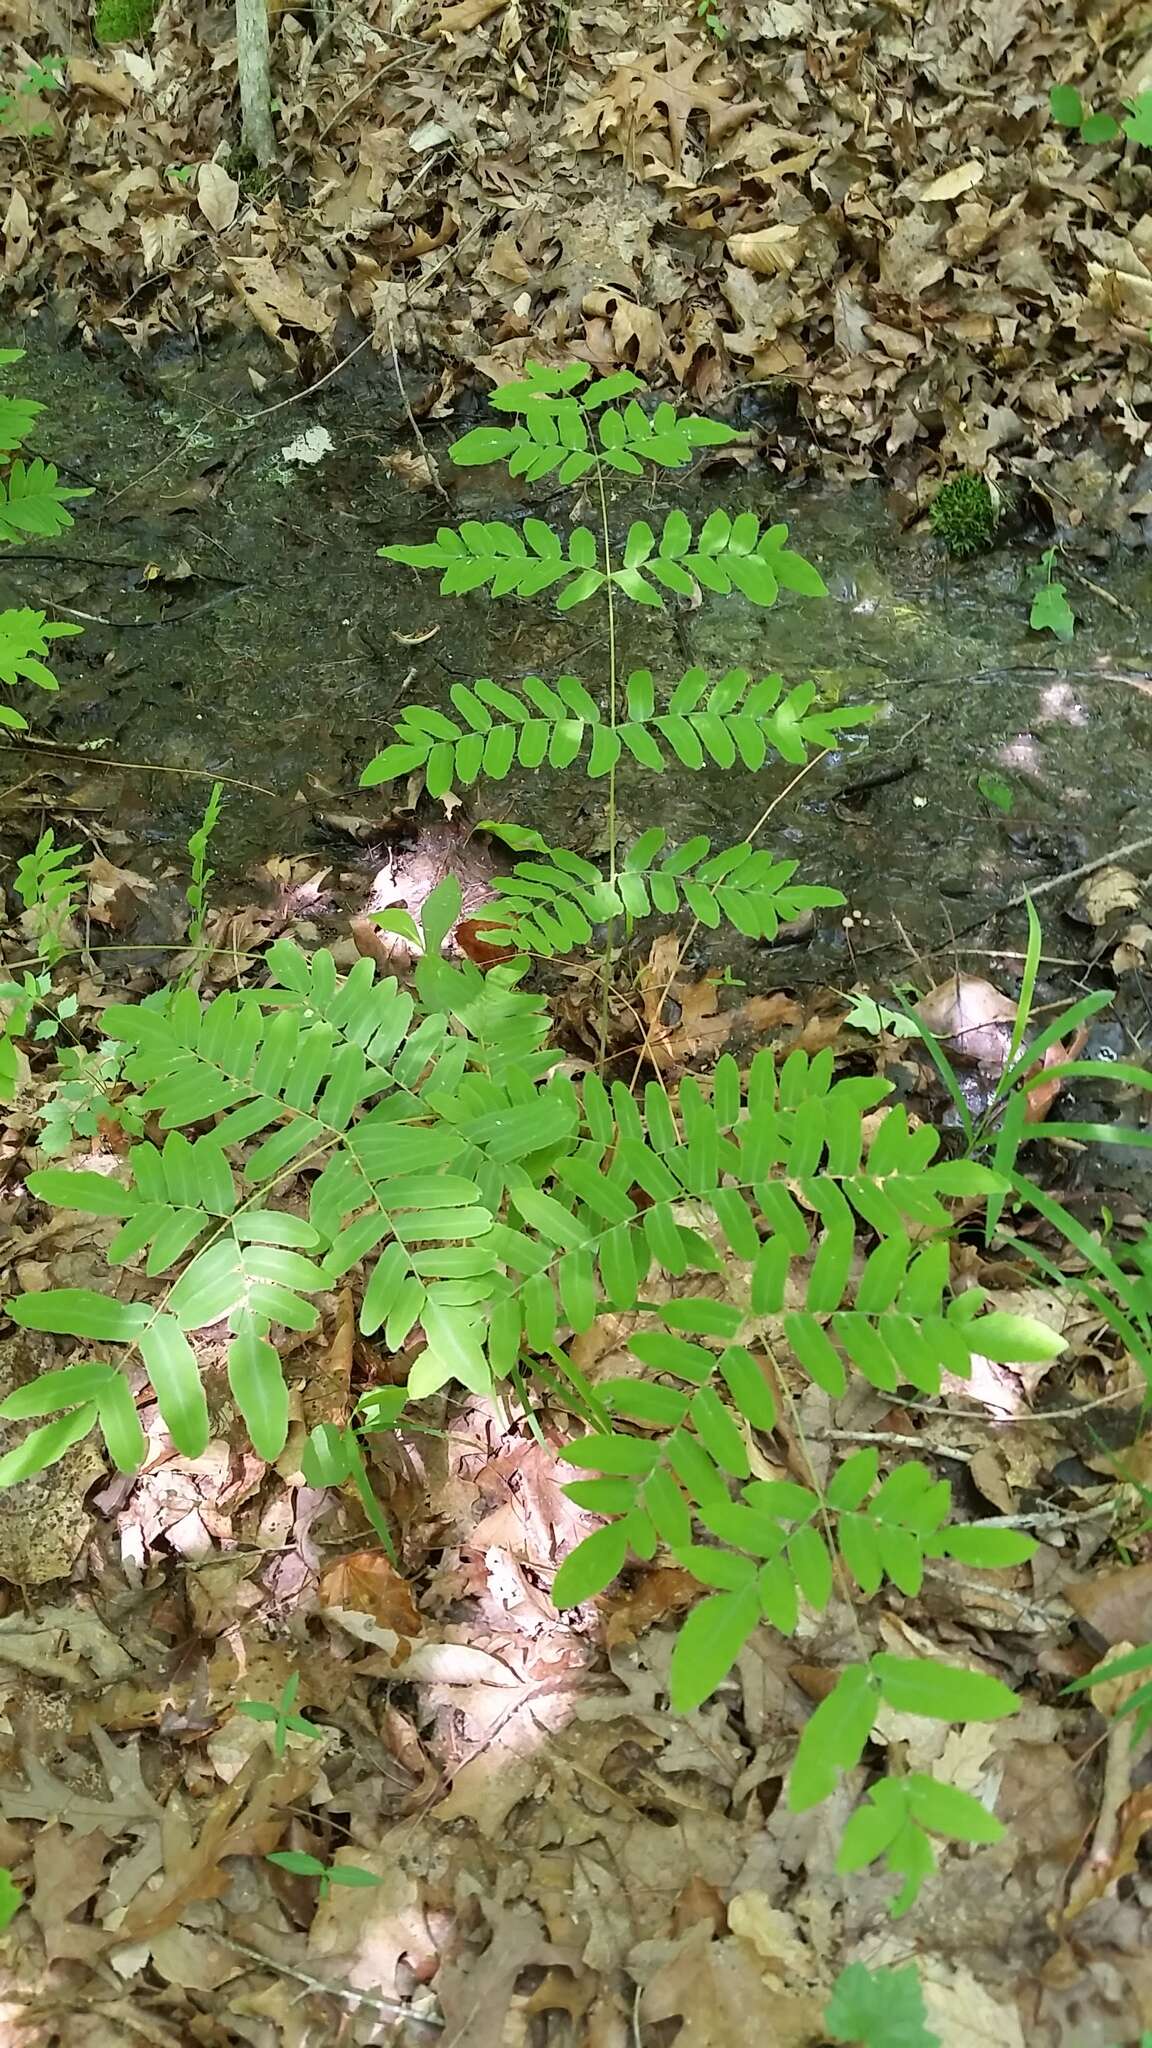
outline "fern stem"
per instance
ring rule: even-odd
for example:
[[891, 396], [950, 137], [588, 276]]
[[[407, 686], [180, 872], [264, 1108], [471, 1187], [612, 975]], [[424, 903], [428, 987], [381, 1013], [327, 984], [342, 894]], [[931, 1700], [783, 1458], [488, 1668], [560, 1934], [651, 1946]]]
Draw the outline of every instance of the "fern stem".
[[[603, 466], [597, 457], [595, 474], [600, 507], [608, 619], [609, 695], [609, 724], [614, 735], [618, 722], [618, 672], [616, 626], [612, 574], [610, 530]], [[608, 1033], [612, 961], [614, 949], [615, 920], [608, 923], [603, 964], [600, 1041], [600, 1067], [602, 1072], [607, 1063]], [[616, 763], [613, 759], [608, 773], [607, 810], [610, 886], [616, 887], [618, 861], [618, 835], [616, 789]]]
[[838, 1587], [847, 1605], [861, 1661], [867, 1663], [872, 1653], [865, 1640], [849, 1577], [838, 1547], [823, 1487], [816, 1472], [796, 1402], [767, 1336], [760, 1332], [758, 1339], [770, 1360], [773, 1381], [787, 1408], [796, 1448], [799, 1452], [808, 1485], [817, 1498], [819, 1518]]

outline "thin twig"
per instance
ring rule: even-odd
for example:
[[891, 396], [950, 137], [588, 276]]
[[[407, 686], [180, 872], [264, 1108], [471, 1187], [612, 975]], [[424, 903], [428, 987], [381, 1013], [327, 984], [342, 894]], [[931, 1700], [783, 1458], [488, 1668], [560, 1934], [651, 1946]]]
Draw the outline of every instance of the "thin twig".
[[975, 1454], [972, 1449], [961, 1449], [929, 1442], [924, 1437], [883, 1431], [871, 1432], [834, 1429], [821, 1431], [809, 1430], [810, 1441], [831, 1443], [848, 1442], [903, 1448], [944, 1457], [965, 1465], [969, 1464]]
[[1094, 1831], [1088, 1863], [1093, 1871], [1108, 1872], [1114, 1863], [1119, 1833], [1119, 1814], [1130, 1789], [1132, 1760], [1131, 1729], [1126, 1720], [1116, 1720], [1110, 1727], [1107, 1734], [1100, 1806]]
[[245, 424], [253, 424], [280, 410], [309, 398], [341, 372], [375, 337], [371, 330], [334, 366], [306, 387], [271, 405], [240, 415]]
[[418, 445], [427, 469], [430, 482], [444, 504], [452, 510], [452, 502], [440, 479], [437, 466], [427, 447], [420, 427], [412, 410], [402, 375], [393, 325], [389, 320], [387, 330], [390, 351], [397, 385], [408, 421]]
[[1060, 564], [1063, 572], [1134, 623], [1138, 623], [1138, 615], [1135, 610], [1086, 574], [1065, 561]]
[[400, 2018], [410, 2024], [438, 2031], [442, 2030], [444, 2023], [441, 2018], [418, 2015], [401, 2000], [387, 1998], [346, 1985], [337, 1984], [320, 1979], [294, 1965], [283, 1962], [251, 1945], [240, 1941], [222, 1932], [213, 1937], [235, 1952], [249, 1958], [274, 1972], [291, 1978], [303, 1984], [313, 1991], [340, 2000], [350, 2001], [361, 2007], [392, 2018]]
[[175, 460], [196, 441], [208, 416], [206, 412], [174, 450], [167, 451], [160, 459], [104, 501], [100, 516], [106, 515], [110, 508], [126, 495]]

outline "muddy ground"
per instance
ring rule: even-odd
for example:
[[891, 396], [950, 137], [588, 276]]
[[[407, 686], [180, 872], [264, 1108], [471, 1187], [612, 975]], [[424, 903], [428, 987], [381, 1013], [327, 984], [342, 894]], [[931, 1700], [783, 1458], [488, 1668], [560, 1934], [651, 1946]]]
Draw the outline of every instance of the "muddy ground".
[[[426, 536], [448, 515], [442, 501], [386, 466], [396, 453], [418, 455], [391, 364], [366, 350], [313, 396], [302, 396], [249, 340], [226, 353], [95, 359], [57, 346], [33, 320], [17, 388], [46, 402], [35, 445], [94, 494], [77, 505], [73, 531], [4, 562], [0, 602], [41, 605], [85, 628], [59, 648], [60, 695], [32, 702], [33, 731], [80, 758], [13, 750], [8, 786], [60, 792], [97, 835], [114, 820], [118, 862], [145, 866], [179, 857], [215, 774], [234, 779], [214, 850], [221, 888], [238, 883], [269, 854], [327, 853], [346, 860], [354, 843], [332, 819], [386, 817], [388, 792], [357, 793], [358, 776], [404, 697], [441, 705], [453, 680], [571, 671], [603, 690], [603, 629], [592, 605], [560, 617], [545, 604], [438, 598], [434, 581], [376, 559], [380, 544]], [[995, 550], [959, 565], [923, 530], [901, 531], [880, 488], [784, 485], [773, 469], [771, 438], [751, 469], [722, 465], [619, 497], [617, 524], [681, 503], [697, 517], [716, 502], [789, 520], [794, 544], [822, 568], [831, 596], [819, 603], [785, 594], [773, 611], [711, 596], [698, 611], [627, 612], [622, 659], [673, 681], [690, 662], [815, 677], [826, 704], [876, 704], [877, 721], [820, 764], [775, 815], [776, 845], [799, 860], [804, 878], [841, 887], [857, 925], [828, 912], [806, 944], [771, 950], [707, 941], [752, 986], [869, 983], [964, 964], [1021, 946], [1022, 912], [980, 928], [994, 907], [1152, 829], [1152, 570], [1143, 554], [1102, 560], [1089, 546], [1064, 561], [1079, 630], [1068, 645], [1028, 629], [1030, 596], [1045, 535], [1010, 506]], [[645, 770], [621, 767], [618, 796], [625, 835], [659, 818], [677, 838], [704, 830], [720, 845], [745, 832], [794, 771], [667, 773], [655, 794]], [[555, 842], [594, 852], [603, 844], [605, 786], [545, 773], [474, 797], [473, 817], [489, 808], [538, 826]], [[520, 510], [496, 473], [454, 471], [444, 454], [453, 428], [432, 419], [424, 432], [460, 516]], [[1094, 942], [1062, 915], [1070, 888], [1043, 895], [1047, 952], [1074, 984]], [[1126, 1010], [1129, 1041], [1146, 1042], [1146, 1005], [1134, 995]], [[1012, 809], [1003, 812], [977, 786], [990, 773], [1009, 785]], [[570, 506], [554, 494], [545, 516], [563, 520]], [[411, 372], [414, 398], [429, 380]]]

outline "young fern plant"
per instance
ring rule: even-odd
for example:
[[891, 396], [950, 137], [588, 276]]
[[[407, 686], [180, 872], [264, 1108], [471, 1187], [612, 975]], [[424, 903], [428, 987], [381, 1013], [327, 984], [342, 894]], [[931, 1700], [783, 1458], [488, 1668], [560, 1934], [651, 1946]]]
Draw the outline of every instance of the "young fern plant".
[[872, 714], [867, 708], [821, 711], [811, 682], [786, 692], [782, 678], [733, 670], [713, 682], [702, 669], [691, 668], [662, 700], [649, 670], [619, 673], [615, 608], [619, 599], [663, 609], [666, 593], [698, 602], [703, 592], [741, 595], [762, 608], [773, 605], [783, 588], [811, 598], [827, 594], [818, 570], [790, 547], [785, 523], [763, 526], [754, 512], [712, 511], [696, 531], [683, 510], [671, 510], [658, 533], [644, 520], [632, 521], [620, 551], [614, 551], [607, 484], [611, 475], [643, 476], [647, 467], [683, 468], [699, 449], [740, 439], [734, 429], [712, 419], [680, 414], [666, 403], [647, 413], [634, 397], [643, 382], [627, 370], [598, 379], [577, 363], [557, 370], [528, 364], [522, 379], [497, 388], [489, 402], [512, 423], [473, 429], [452, 447], [453, 461], [469, 467], [503, 460], [511, 477], [533, 483], [549, 477], [591, 493], [596, 525], [575, 525], [566, 540], [544, 521], [467, 520], [424, 543], [384, 546], [379, 554], [416, 569], [440, 569], [442, 596], [486, 589], [494, 597], [553, 594], [562, 612], [602, 594], [607, 613], [604, 703], [576, 676], [527, 677], [512, 689], [485, 679], [450, 689], [454, 717], [434, 707], [406, 705], [396, 719], [396, 739], [365, 768], [361, 783], [369, 787], [423, 770], [430, 795], [547, 764], [561, 771], [579, 764], [591, 779], [607, 779], [608, 875], [574, 852], [550, 847], [537, 833], [490, 825], [521, 858], [496, 886], [484, 921], [503, 928], [518, 949], [546, 958], [588, 942], [595, 927], [685, 908], [710, 929], [728, 921], [749, 938], [769, 938], [803, 910], [843, 901], [838, 892], [793, 883], [796, 862], [778, 862], [744, 842], [715, 851], [704, 835], [671, 848], [660, 831], [646, 833], [628, 850], [621, 849], [617, 827], [616, 774], [626, 755], [655, 775], [674, 759], [683, 767], [759, 770], [771, 756], [798, 765]]
[[[0, 534], [0, 544], [21, 545], [34, 538], [54, 538], [73, 524], [65, 502], [91, 494], [87, 489], [62, 486], [55, 466], [39, 457], [27, 458], [22, 449], [44, 407], [38, 402], [0, 393]], [[52, 641], [80, 633], [79, 625], [46, 620], [46, 613], [21, 606], [0, 611], [0, 682], [9, 689], [31, 684], [54, 693], [60, 685], [49, 665]], [[28, 730], [28, 720], [8, 702], [0, 700], [0, 727], [21, 731]], [[0, 367], [7, 367], [23, 359], [23, 349], [0, 349]]]

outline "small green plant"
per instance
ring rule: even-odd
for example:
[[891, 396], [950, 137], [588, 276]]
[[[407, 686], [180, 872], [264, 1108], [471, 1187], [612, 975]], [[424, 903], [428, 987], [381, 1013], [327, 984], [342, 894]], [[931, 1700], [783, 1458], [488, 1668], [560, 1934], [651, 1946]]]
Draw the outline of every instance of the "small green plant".
[[514, 767], [574, 767], [607, 784], [608, 875], [575, 852], [550, 847], [539, 834], [515, 825], [489, 825], [522, 859], [497, 884], [485, 920], [505, 927], [513, 946], [545, 958], [587, 943], [595, 929], [641, 918], [685, 909], [710, 929], [727, 920], [748, 937], [770, 938], [802, 909], [842, 902], [839, 892], [793, 883], [796, 862], [776, 860], [747, 841], [715, 851], [703, 835], [675, 847], [657, 827], [623, 851], [617, 832], [616, 777], [623, 758], [659, 775], [671, 759], [693, 771], [709, 762], [755, 774], [772, 754], [794, 764], [872, 715], [871, 709], [821, 710], [811, 682], [786, 692], [782, 679], [733, 670], [714, 682], [702, 669], [689, 669], [661, 703], [651, 671], [618, 674], [615, 605], [620, 599], [663, 610], [667, 594], [697, 603], [705, 591], [770, 607], [785, 589], [813, 599], [827, 594], [819, 572], [790, 546], [782, 521], [763, 527], [757, 513], [714, 510], [696, 531], [683, 510], [669, 511], [658, 535], [645, 519], [631, 522], [619, 551], [613, 543], [607, 479], [684, 467], [698, 450], [738, 440], [733, 428], [659, 404], [649, 415], [637, 400], [642, 381], [626, 370], [597, 379], [580, 363], [555, 371], [529, 363], [522, 379], [494, 390], [489, 403], [512, 424], [473, 428], [451, 448], [453, 462], [466, 468], [503, 460], [512, 477], [589, 488], [599, 516], [597, 528], [577, 523], [564, 538], [544, 521], [464, 521], [458, 530], [442, 526], [432, 541], [384, 546], [380, 555], [418, 569], [439, 569], [441, 594], [455, 596], [485, 587], [493, 597], [555, 595], [562, 612], [602, 595], [607, 607], [606, 706], [575, 676], [524, 679], [515, 690], [485, 679], [450, 689], [455, 719], [434, 708], [407, 704], [397, 718], [395, 741], [368, 764], [361, 782], [370, 787], [423, 769], [430, 794], [506, 777]]
[[[89, 1141], [99, 1138], [103, 1126], [114, 1126], [136, 1140], [144, 1135], [144, 1120], [133, 1098], [118, 1093], [123, 1067], [123, 1047], [104, 1038], [91, 1050], [80, 1044], [58, 1045], [56, 1083], [41, 1108], [42, 1121], [38, 1139], [39, 1150], [48, 1158], [65, 1156], [77, 1139]], [[11, 1099], [4, 1095], [5, 1074], [0, 1069], [0, 1099]], [[62, 1016], [70, 997], [62, 999], [57, 1011]]]
[[696, 0], [696, 16], [713, 38], [722, 42], [727, 40], [728, 32], [720, 17], [716, 0]]
[[191, 865], [191, 878], [185, 894], [191, 915], [187, 935], [189, 946], [198, 953], [203, 946], [209, 886], [214, 877], [214, 870], [207, 866], [208, 849], [212, 834], [219, 819], [223, 790], [223, 785], [216, 781], [213, 785], [201, 822], [187, 842]]
[[158, 0], [99, 0], [93, 24], [93, 34], [98, 44], [112, 44], [141, 41], [151, 33]]
[[57, 849], [52, 828], [47, 828], [33, 850], [18, 861], [15, 882], [16, 891], [25, 908], [39, 956], [50, 969], [66, 952], [66, 928], [83, 890], [83, 868], [71, 864], [74, 856], [82, 850], [76, 845]]
[[333, 1886], [366, 1888], [379, 1885], [383, 1881], [380, 1876], [357, 1866], [329, 1864], [305, 1852], [291, 1851], [274, 1851], [267, 1854], [266, 1860], [292, 1874], [316, 1878], [319, 1883], [319, 1898], [324, 1901]]
[[982, 770], [977, 774], [976, 783], [977, 789], [986, 802], [1006, 814], [1010, 814], [1014, 807], [1015, 799], [1011, 785], [1001, 775], [989, 770]]
[[6, 1867], [0, 1867], [0, 1932], [8, 1927], [24, 1903], [24, 1894], [22, 1888], [15, 1880], [10, 1869]]
[[[0, 131], [8, 129], [25, 137], [48, 137], [54, 132], [51, 123], [40, 121], [28, 126], [21, 119], [21, 100], [62, 90], [64, 82], [63, 75], [66, 59], [53, 53], [27, 65], [13, 92], [0, 87]], [[16, 351], [0, 352], [0, 360], [13, 360], [22, 352]]]
[[824, 2015], [824, 2025], [832, 2041], [854, 2048], [940, 2048], [940, 2037], [928, 2030], [923, 1993], [915, 1967], [872, 1969], [860, 1962], [848, 1965], [838, 1976]]
[[[1014, 1567], [1033, 1554], [1029, 1535], [952, 1519], [950, 1488], [915, 1459], [882, 1473], [870, 1450], [788, 1482], [759, 1477], [795, 1382], [839, 1399], [852, 1377], [888, 1397], [907, 1386], [932, 1399], [977, 1356], [1016, 1362], [1057, 1357], [1064, 1341], [1039, 1319], [997, 1311], [980, 1286], [958, 1285], [952, 1242], [984, 1219], [1031, 1272], [1050, 1270], [1031, 1238], [1002, 1232], [1009, 1213], [1035, 1210], [1083, 1255], [1084, 1290], [1152, 1378], [1148, 1285], [1021, 1172], [1017, 1156], [1031, 1135], [1106, 1136], [1096, 1126], [1025, 1124], [1031, 1064], [1108, 999], [1088, 995], [1026, 1042], [1042, 948], [1033, 910], [1017, 1021], [994, 1116], [958, 1115], [958, 1158], [896, 1103], [883, 1076], [836, 1071], [833, 1051], [757, 1052], [746, 1072], [726, 1053], [710, 1075], [632, 1084], [558, 1062], [547, 1005], [523, 956], [481, 970], [444, 950], [461, 914], [461, 884], [448, 875], [393, 928], [418, 915], [418, 946], [406, 981], [280, 940], [267, 950], [259, 983], [206, 997], [189, 985], [109, 1008], [101, 1020], [148, 1135], [106, 1172], [50, 1166], [27, 1175], [30, 1198], [114, 1220], [108, 1287], [29, 1290], [6, 1304], [15, 1325], [81, 1340], [75, 1359], [0, 1401], [0, 1417], [38, 1424], [0, 1463], [0, 1487], [42, 1470], [90, 1431], [102, 1431], [112, 1462], [132, 1471], [144, 1455], [134, 1393], [142, 1364], [175, 1448], [196, 1459], [212, 1435], [200, 1346], [226, 1344], [229, 1389], [257, 1453], [270, 1463], [285, 1451], [291, 1410], [280, 1333], [317, 1330], [320, 1298], [349, 1287], [363, 1334], [409, 1362], [406, 1385], [365, 1394], [347, 1425], [320, 1424], [301, 1457], [310, 1485], [352, 1485], [383, 1544], [389, 1527], [367, 1477], [366, 1437], [420, 1421], [414, 1407], [449, 1386], [530, 1409], [534, 1393], [571, 1419], [569, 1497], [603, 1521], [562, 1563], [553, 1591], [560, 1605], [594, 1599], [629, 1562], [664, 1552], [704, 1589], [671, 1654], [671, 1697], [687, 1711], [723, 1684], [744, 1643], [765, 1623], [787, 1635], [845, 1587], [862, 1603], [916, 1592], [930, 1563]], [[554, 950], [653, 910], [766, 931], [793, 888], [790, 862], [754, 867], [746, 840], [717, 858], [699, 838], [670, 856], [659, 833], [620, 847], [614, 776], [625, 755], [653, 776], [670, 760], [757, 771], [770, 757], [801, 765], [849, 720], [737, 670], [711, 684], [695, 670], [662, 693], [648, 672], [618, 673], [614, 605], [717, 592], [768, 605], [782, 586], [815, 594], [814, 571], [752, 513], [630, 526], [620, 555], [605, 480], [681, 464], [731, 431], [638, 405], [630, 375], [594, 380], [581, 367], [538, 372], [495, 395], [515, 424], [466, 435], [456, 456], [589, 487], [599, 510], [598, 531], [564, 543], [542, 522], [472, 522], [384, 552], [442, 573], [448, 593], [556, 591], [567, 606], [598, 596], [606, 609], [605, 668], [595, 690], [574, 679], [454, 687], [454, 714], [407, 706], [370, 782], [423, 769], [430, 789], [578, 761], [603, 780], [608, 802], [606, 871], [522, 837], [504, 924]], [[958, 1724], [1011, 1714], [1017, 1702], [997, 1677], [931, 1659], [877, 1655], [848, 1666], [811, 1718], [796, 1753], [787, 1796], [795, 1811], [817, 1804], [865, 1760], [880, 1708]], [[942, 1842], [984, 1843], [1000, 1826], [977, 1801], [915, 1773], [873, 1778], [845, 1833], [844, 1868], [884, 1861], [904, 1911]], [[628, 1318], [627, 1369], [589, 1385], [569, 1349], [606, 1314]], [[1114, 1062], [1109, 1078], [1152, 1085], [1140, 1069]], [[1095, 1063], [1066, 1060], [1049, 1077], [1097, 1072]], [[344, 1883], [315, 1859], [289, 1867]]]
[[[65, 501], [90, 495], [87, 489], [61, 486], [56, 467], [38, 457], [27, 459], [20, 452], [44, 407], [37, 402], [0, 393], [0, 470], [7, 469], [0, 477], [0, 544], [21, 545], [33, 538], [53, 538], [73, 524]], [[0, 611], [0, 682], [10, 688], [30, 682], [50, 692], [59, 688], [57, 679], [46, 663], [50, 641], [80, 633], [79, 625], [46, 621], [45, 613], [24, 607]], [[10, 705], [0, 702], [0, 727], [26, 731], [28, 721]], [[0, 367], [7, 367], [23, 359], [23, 349], [0, 349]]]
[[[341, 1487], [351, 1480], [371, 1526], [392, 1562], [397, 1563], [395, 1545], [370, 1482], [360, 1436], [395, 1428], [408, 1399], [404, 1388], [376, 1387], [359, 1399], [351, 1421], [342, 1427], [333, 1423], [322, 1423], [313, 1427], [301, 1461], [302, 1475], [308, 1485], [316, 1487]], [[373, 1313], [372, 1304], [368, 1304], [369, 1317]]]
[[963, 558], [989, 548], [994, 540], [1000, 514], [999, 496], [985, 478], [970, 474], [962, 474], [944, 483], [933, 500], [930, 509], [930, 519], [933, 531], [953, 556]]
[[1140, 147], [1152, 148], [1152, 91], [1146, 91], [1124, 102], [1127, 112], [1122, 120], [1106, 110], [1094, 111], [1085, 107], [1077, 88], [1070, 84], [1059, 84], [1050, 88], [1049, 101], [1053, 119], [1060, 125], [1076, 130], [1084, 144], [1097, 144], [1115, 141], [1123, 137]]
[[1071, 641], [1075, 632], [1076, 618], [1067, 597], [1065, 584], [1056, 577], [1057, 548], [1052, 546], [1044, 551], [1037, 574], [1038, 579], [1030, 610], [1029, 623], [1033, 631], [1050, 631], [1061, 641]]
[[294, 1671], [286, 1681], [278, 1701], [274, 1703], [259, 1701], [238, 1701], [234, 1711], [248, 1719], [274, 1725], [273, 1748], [275, 1756], [282, 1757], [285, 1751], [288, 1733], [293, 1732], [312, 1739], [320, 1739], [324, 1731], [293, 1710], [300, 1685], [300, 1673]]

